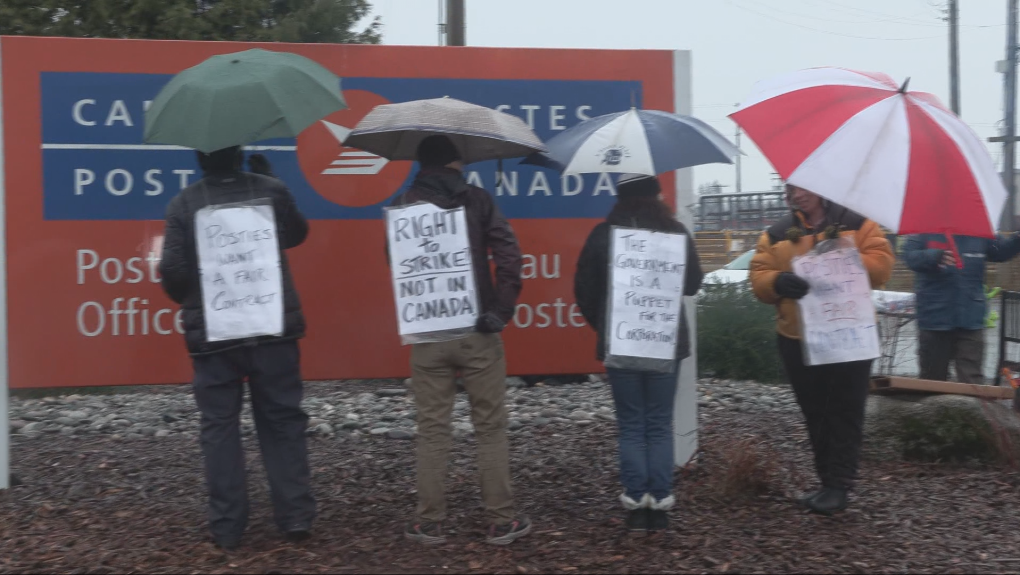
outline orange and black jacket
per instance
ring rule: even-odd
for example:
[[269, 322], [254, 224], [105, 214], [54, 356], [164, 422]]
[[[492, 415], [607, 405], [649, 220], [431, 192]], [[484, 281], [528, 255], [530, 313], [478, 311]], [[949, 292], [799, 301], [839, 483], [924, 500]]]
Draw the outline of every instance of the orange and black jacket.
[[809, 228], [801, 212], [793, 212], [766, 230], [761, 236], [756, 248], [756, 253], [751, 262], [749, 277], [754, 294], [763, 303], [775, 305], [777, 309], [777, 329], [780, 335], [793, 339], [800, 339], [801, 327], [798, 308], [795, 300], [780, 297], [774, 290], [775, 280], [781, 272], [792, 272], [792, 259], [807, 252], [825, 238], [823, 231], [831, 225], [839, 226], [840, 236], [853, 238], [869, 276], [871, 287], [876, 288], [886, 283], [890, 278], [895, 261], [895, 256], [891, 246], [881, 229], [876, 223], [841, 207], [835, 206], [829, 213], [837, 212], [840, 216], [829, 219], [817, 229]]

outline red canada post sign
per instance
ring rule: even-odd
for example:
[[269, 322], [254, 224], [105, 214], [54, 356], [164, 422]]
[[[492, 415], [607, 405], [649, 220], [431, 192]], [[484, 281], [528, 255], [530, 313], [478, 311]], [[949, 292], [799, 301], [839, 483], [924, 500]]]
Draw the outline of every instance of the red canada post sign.
[[[302, 343], [304, 377], [316, 380], [407, 376], [408, 349], [399, 345], [390, 278], [384, 255], [383, 205], [408, 185], [416, 168], [412, 162], [394, 162], [338, 144], [350, 129], [377, 104], [446, 96], [496, 108], [521, 117], [545, 140], [587, 118], [636, 106], [671, 111], [684, 102], [673, 86], [689, 84], [688, 57], [675, 52], [262, 44], [3, 37], [0, 41], [0, 95], [7, 236], [9, 378], [14, 388], [174, 383], [189, 381], [191, 371], [180, 331], [177, 307], [164, 296], [159, 285], [158, 260], [165, 205], [180, 189], [200, 177], [193, 152], [175, 147], [143, 145], [144, 111], [161, 87], [176, 73], [215, 54], [258, 48], [292, 51], [314, 59], [340, 76], [350, 108], [323, 119], [294, 139], [258, 143], [311, 221], [310, 240], [289, 253], [308, 322], [308, 336]], [[525, 256], [524, 288], [514, 320], [505, 333], [510, 371], [515, 374], [598, 372], [602, 368], [594, 359], [594, 337], [574, 304], [572, 284], [576, 258], [590, 229], [607, 214], [615, 200], [614, 177], [570, 176], [505, 160], [499, 186], [495, 161], [468, 166], [468, 179], [492, 192], [517, 233]], [[672, 189], [674, 176], [663, 176], [666, 189]]]

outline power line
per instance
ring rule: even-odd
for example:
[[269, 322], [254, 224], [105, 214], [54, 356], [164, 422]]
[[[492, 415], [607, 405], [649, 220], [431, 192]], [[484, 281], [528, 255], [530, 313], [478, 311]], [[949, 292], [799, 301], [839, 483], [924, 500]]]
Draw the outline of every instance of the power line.
[[862, 14], [871, 17], [878, 17], [886, 19], [889, 21], [898, 21], [903, 23], [927, 26], [934, 25], [929, 22], [910, 16], [900, 16], [878, 11], [862, 8], [841, 3], [834, 0], [816, 0], [820, 3], [831, 9], [840, 10], [852, 14]]
[[859, 39], [885, 41], [912, 41], [934, 39], [943, 37], [943, 35], [908, 38], [888, 38], [854, 35], [847, 34], [816, 28], [778, 18], [771, 15], [736, 3], [736, 0], [726, 0], [731, 6], [777, 22], [804, 29], [824, 34]]
[[[848, 15], [861, 18], [866, 17], [879, 17], [883, 19], [873, 22], [886, 22], [912, 26], [936, 28], [943, 28], [942, 24], [933, 23], [925, 19], [919, 19], [907, 16], [895, 16], [887, 13], [864, 9], [846, 5], [830, 0], [814, 0], [830, 10], [843, 11]], [[965, 24], [961, 23], [959, 27], [982, 29], [1004, 27], [1006, 24]], [[935, 12], [934, 17], [946, 21], [945, 10], [928, 3], [927, 7]], [[866, 24], [869, 22], [846, 22], [852, 24]]]
[[[887, 22], [894, 22], [909, 25], [933, 27], [942, 27], [939, 25], [928, 22], [901, 22], [901, 18], [897, 17], [885, 17], [878, 19], [874, 19], [870, 16], [867, 16], [868, 20], [858, 20], [852, 21], [844, 19], [825, 18], [801, 12], [785, 10], [772, 5], [760, 5], [761, 8], [777, 12], [783, 12], [792, 16], [827, 22], [856, 25], [866, 25]], [[861, 18], [866, 18], [864, 15], [853, 14], [852, 17]], [[748, 1], [756, 1], [754, 0], [745, 0]]]

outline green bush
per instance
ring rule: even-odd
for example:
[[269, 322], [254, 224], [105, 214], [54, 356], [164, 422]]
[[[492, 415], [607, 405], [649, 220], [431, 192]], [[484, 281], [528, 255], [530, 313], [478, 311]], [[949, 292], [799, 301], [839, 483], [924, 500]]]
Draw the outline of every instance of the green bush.
[[697, 328], [698, 332], [697, 352], [699, 370], [705, 375], [728, 379], [752, 380], [762, 382], [780, 382], [786, 380], [777, 348], [775, 325], [775, 308], [761, 303], [756, 299], [746, 283], [706, 284], [698, 298]]
[[977, 413], [960, 409], [951, 409], [942, 407], [932, 416], [909, 416], [902, 419], [899, 424], [896, 435], [902, 449], [903, 457], [908, 460], [930, 462], [964, 463], [971, 461], [990, 463], [1000, 459], [1003, 454], [996, 442], [996, 436], [989, 422]]

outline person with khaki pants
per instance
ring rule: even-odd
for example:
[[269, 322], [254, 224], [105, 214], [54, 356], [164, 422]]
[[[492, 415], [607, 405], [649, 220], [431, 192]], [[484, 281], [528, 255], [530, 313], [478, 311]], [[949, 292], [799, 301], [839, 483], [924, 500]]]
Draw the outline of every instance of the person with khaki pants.
[[[445, 485], [452, 439], [451, 416], [457, 390], [456, 378], [460, 375], [471, 404], [471, 414], [478, 446], [478, 461], [483, 505], [489, 525], [486, 542], [495, 545], [507, 545], [531, 531], [531, 520], [515, 513], [509, 466], [509, 448], [507, 435], [506, 382], [506, 363], [501, 332], [513, 316], [522, 284], [521, 277], [522, 257], [514, 232], [487, 191], [465, 182], [459, 151], [446, 136], [431, 136], [421, 141], [417, 153], [421, 169], [409, 190], [395, 199], [392, 206], [429, 202], [443, 209], [464, 207], [480, 311], [475, 330], [465, 337], [433, 343], [414, 343], [411, 356], [412, 388], [418, 413], [417, 466], [418, 503], [416, 516], [404, 533], [408, 539], [431, 545], [445, 543], [444, 526], [447, 516]], [[491, 271], [490, 254], [495, 268], [495, 278]]]

